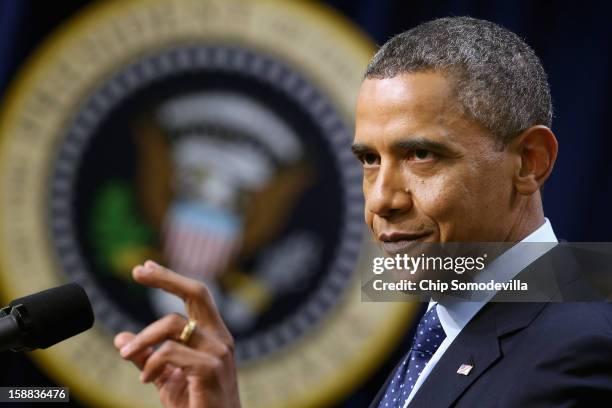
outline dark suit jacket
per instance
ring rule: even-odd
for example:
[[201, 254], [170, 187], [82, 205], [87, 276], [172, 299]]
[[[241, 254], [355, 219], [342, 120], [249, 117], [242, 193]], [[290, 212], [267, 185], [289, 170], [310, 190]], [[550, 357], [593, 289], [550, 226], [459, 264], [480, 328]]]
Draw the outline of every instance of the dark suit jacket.
[[[498, 303], [490, 302], [468, 323], [446, 351], [415, 395], [408, 407], [448, 407], [612, 407], [612, 304], [600, 302], [538, 303]], [[575, 257], [554, 249], [549, 256], [541, 258], [521, 273], [518, 277], [527, 277], [531, 274], [553, 269], [558, 277], [556, 297], [583, 299], [595, 297], [590, 286], [584, 282], [575, 261]], [[468, 376], [457, 374], [457, 370], [464, 362], [474, 366]], [[389, 378], [369, 407], [376, 408], [387, 387]]]

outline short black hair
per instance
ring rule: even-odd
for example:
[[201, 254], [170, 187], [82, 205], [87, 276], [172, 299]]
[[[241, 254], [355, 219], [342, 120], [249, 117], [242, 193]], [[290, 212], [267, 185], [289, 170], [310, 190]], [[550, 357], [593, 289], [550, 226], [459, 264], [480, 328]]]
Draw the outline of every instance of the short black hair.
[[504, 145], [529, 127], [536, 125], [551, 127], [553, 112], [550, 90], [546, 74], [540, 60], [532, 49], [514, 33], [492, 22], [468, 17], [446, 17], [426, 22], [395, 36], [385, 43], [370, 61], [365, 74], [366, 79], [391, 78], [401, 74], [428, 71], [441, 71], [456, 80], [458, 101], [466, 114], [489, 130], [496, 139]]

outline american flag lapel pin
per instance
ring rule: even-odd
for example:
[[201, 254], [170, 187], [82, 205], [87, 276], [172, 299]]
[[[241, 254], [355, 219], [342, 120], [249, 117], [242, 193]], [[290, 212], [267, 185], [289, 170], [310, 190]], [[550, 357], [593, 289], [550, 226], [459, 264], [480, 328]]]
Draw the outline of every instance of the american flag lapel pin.
[[458, 368], [457, 373], [458, 374], [467, 376], [470, 373], [474, 366], [470, 364], [460, 364], [462, 365]]

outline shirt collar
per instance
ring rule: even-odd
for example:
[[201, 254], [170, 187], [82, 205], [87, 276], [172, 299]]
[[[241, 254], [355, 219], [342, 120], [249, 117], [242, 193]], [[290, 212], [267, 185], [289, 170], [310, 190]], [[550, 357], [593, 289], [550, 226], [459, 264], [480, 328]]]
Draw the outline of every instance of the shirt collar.
[[[546, 217], [545, 222], [538, 228], [522, 240], [519, 243], [538, 242], [551, 243], [550, 246], [515, 245], [490, 264], [479, 276], [479, 281], [487, 281], [495, 277], [496, 281], [506, 281], [511, 279], [522, 270], [557, 244], [558, 240], [549, 221]], [[441, 300], [438, 305], [437, 310], [440, 322], [447, 336], [454, 338], [481, 308], [494, 296], [496, 292], [490, 292], [486, 298], [478, 301], [467, 301], [448, 298]], [[429, 301], [428, 310], [435, 305], [436, 301]]]

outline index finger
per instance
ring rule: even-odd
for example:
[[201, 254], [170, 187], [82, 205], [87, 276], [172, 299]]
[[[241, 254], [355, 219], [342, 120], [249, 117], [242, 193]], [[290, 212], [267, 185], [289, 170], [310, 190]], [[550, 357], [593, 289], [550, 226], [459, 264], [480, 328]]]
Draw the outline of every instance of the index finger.
[[133, 270], [133, 278], [139, 283], [149, 287], [162, 289], [179, 297], [185, 302], [186, 310], [189, 317], [196, 320], [201, 326], [208, 326], [217, 330], [227, 331], [212, 297], [207, 287], [201, 282], [186, 277], [172, 271], [154, 262], [149, 260], [142, 266], [136, 266]]

